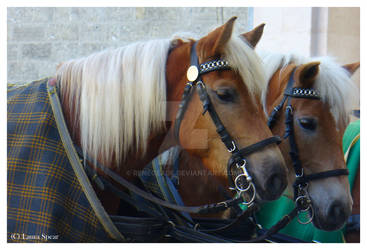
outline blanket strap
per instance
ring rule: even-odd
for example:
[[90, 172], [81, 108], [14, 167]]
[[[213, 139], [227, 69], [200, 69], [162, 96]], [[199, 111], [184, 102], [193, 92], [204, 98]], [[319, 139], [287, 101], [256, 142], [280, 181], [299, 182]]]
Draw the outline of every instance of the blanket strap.
[[47, 84], [47, 88], [50, 101], [59, 133], [62, 141], [69, 160], [74, 171], [85, 194], [97, 217], [104, 228], [111, 238], [118, 241], [126, 241], [125, 237], [120, 233], [103, 207], [94, 190], [89, 180], [79, 159], [79, 157], [74, 147], [64, 119], [61, 106], [60, 101], [57, 94], [56, 83], [56, 79], [50, 78]]

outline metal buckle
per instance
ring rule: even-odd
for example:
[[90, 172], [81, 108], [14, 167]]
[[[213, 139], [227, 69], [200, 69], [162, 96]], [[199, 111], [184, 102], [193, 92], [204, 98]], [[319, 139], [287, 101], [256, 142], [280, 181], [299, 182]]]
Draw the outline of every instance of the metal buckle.
[[185, 84], [191, 87], [193, 86], [193, 82], [190, 82], [190, 81]]
[[200, 80], [196, 82], [196, 86], [201, 85], [201, 87], [205, 89], [206, 87], [204, 83]]
[[301, 173], [299, 176], [297, 173], [295, 174], [296, 178], [298, 178], [303, 177], [304, 173], [303, 168], [301, 168]]
[[232, 146], [234, 147], [227, 149], [229, 153], [230, 152], [231, 153], [236, 150], [236, 146], [233, 140], [232, 142]]
[[293, 114], [293, 110], [291, 105], [289, 105], [286, 107], [286, 111], [289, 110], [291, 114]]
[[175, 223], [172, 221], [170, 220], [166, 222], [169, 224], [174, 228], [176, 227]]
[[225, 208], [228, 208], [228, 203], [224, 201], [223, 202], [219, 202], [218, 205], [222, 205], [223, 204]]
[[236, 164], [237, 168], [240, 168], [243, 172], [243, 174], [238, 175], [240, 176], [245, 176], [247, 181], [250, 182], [252, 181], [252, 179], [248, 172], [246, 168], [247, 161], [244, 159], [241, 160], [243, 161], [241, 165], [240, 166], [237, 162]]

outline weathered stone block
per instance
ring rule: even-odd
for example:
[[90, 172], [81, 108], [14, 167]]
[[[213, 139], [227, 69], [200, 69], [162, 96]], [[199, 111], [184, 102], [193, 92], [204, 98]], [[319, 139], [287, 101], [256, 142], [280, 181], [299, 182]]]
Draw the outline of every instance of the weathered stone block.
[[80, 37], [79, 38], [80, 41], [84, 42], [88, 41], [89, 42], [95, 41], [102, 42], [106, 42], [106, 41], [108, 37], [109, 26], [104, 24], [96, 23], [92, 23], [94, 24], [89, 24], [81, 26], [79, 30]]
[[8, 44], [7, 49], [7, 60], [10, 61], [14, 61], [18, 59], [18, 45], [16, 44]]
[[25, 41], [29, 42], [38, 41], [43, 41], [45, 38], [45, 28], [44, 26], [36, 25], [36, 26], [26, 24], [28, 25], [21, 25], [14, 27], [12, 34], [12, 37], [8, 38], [12, 41]]
[[51, 51], [52, 51], [50, 42], [45, 44], [26, 44], [22, 46], [22, 57], [26, 58], [37, 59], [41, 59], [39, 60], [46, 59], [47, 59], [51, 57]]
[[77, 24], [73, 23], [67, 23], [65, 24], [49, 24], [45, 26], [45, 35], [47, 40], [50, 41], [78, 41], [79, 39], [79, 28]]
[[48, 23], [53, 21], [53, 17], [55, 8], [45, 7], [16, 7], [18, 8], [12, 7], [7, 8], [8, 14], [8, 20], [9, 22], [18, 23], [30, 24], [31, 23]]

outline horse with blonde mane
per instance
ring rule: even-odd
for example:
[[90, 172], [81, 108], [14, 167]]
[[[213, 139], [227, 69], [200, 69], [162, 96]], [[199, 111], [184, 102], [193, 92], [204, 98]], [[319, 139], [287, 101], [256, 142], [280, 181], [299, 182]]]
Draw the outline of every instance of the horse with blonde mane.
[[[354, 103], [358, 96], [355, 86], [349, 76], [359, 67], [359, 63], [341, 66], [329, 57], [308, 58], [294, 54], [282, 54], [260, 51], [260, 56], [263, 60], [268, 84], [264, 106], [269, 116], [269, 125], [273, 133], [279, 135], [284, 134], [285, 140], [279, 145], [288, 168], [288, 199], [284, 197], [277, 202], [266, 204], [257, 216], [261, 224], [268, 228], [293, 206], [293, 198], [297, 203], [301, 195], [308, 204], [305, 211], [309, 216], [301, 216], [298, 222], [304, 224], [312, 223], [316, 228], [326, 231], [339, 230], [346, 222], [351, 213], [352, 201], [343, 151], [342, 140]], [[327, 235], [316, 230], [314, 236], [302, 232], [315, 232], [310, 227], [301, 225], [294, 221], [281, 232], [308, 241], [319, 240], [317, 234]], [[332, 241], [344, 236], [333, 236], [328, 239]], [[268, 217], [270, 212], [272, 217]], [[325, 241], [327, 236], [323, 236]]]
[[[86, 171], [92, 173], [93, 186], [100, 201], [92, 202], [94, 191], [88, 188], [88, 183], [80, 182], [92, 208], [88, 213], [96, 222], [91, 226], [82, 224], [90, 219], [82, 218], [77, 232], [67, 223], [68, 215], [61, 220], [51, 206], [44, 206], [51, 221], [36, 227], [28, 226], [27, 234], [47, 233], [57, 229], [64, 241], [95, 241], [93, 228], [100, 222], [110, 238], [120, 241], [127, 240], [124, 234], [129, 232], [118, 231], [108, 215], [131, 215], [131, 206], [125, 202], [119, 203], [122, 197], [134, 204], [121, 193], [133, 193], [165, 208], [192, 213], [212, 212], [217, 214], [235, 203], [271, 200], [278, 198], [286, 186], [286, 168], [281, 154], [275, 143], [279, 142], [267, 127], [265, 114], [261, 105], [261, 99], [266, 87], [261, 62], [251, 47], [259, 40], [250, 33], [246, 37], [248, 45], [243, 46], [243, 39], [231, 35], [235, 18], [231, 18], [228, 22], [197, 41], [178, 37], [136, 43], [120, 48], [101, 52], [86, 57], [65, 62], [58, 67], [55, 79], [48, 80], [47, 87], [51, 101], [59, 96], [62, 112], [55, 117], [57, 121], [63, 113], [65, 120], [65, 130], [70, 131], [70, 139], [77, 149], [73, 150], [70, 144], [65, 147], [70, 161], [74, 160], [79, 167], [81, 161], [74, 155], [78, 148]], [[188, 157], [215, 175], [216, 183], [227, 189], [231, 186], [238, 192], [240, 198], [219, 202], [212, 185], [196, 181], [196, 176], [181, 176], [180, 181], [180, 191], [184, 202], [193, 206], [201, 206], [206, 202], [214, 205], [199, 207], [185, 207], [171, 204], [137, 188], [141, 183], [139, 176], [132, 174], [132, 170], [139, 172], [159, 154], [175, 145], [180, 145]], [[27, 206], [17, 210], [9, 202], [8, 212], [13, 215], [8, 231], [12, 240], [19, 239], [13, 236], [20, 223], [32, 223], [18, 220], [24, 211], [29, 212], [36, 208]], [[15, 169], [20, 163], [16, 150], [9, 150], [8, 165]], [[16, 131], [13, 126], [8, 126], [8, 149], [12, 146]], [[28, 165], [32, 166], [40, 160], [33, 155], [27, 155]], [[175, 230], [179, 222], [170, 218], [164, 220], [165, 228], [173, 223]], [[12, 96], [8, 103], [8, 113], [11, 108], [16, 101]], [[38, 90], [44, 88], [43, 83], [36, 82]], [[78, 172], [73, 164], [74, 170], [81, 179], [84, 175]], [[63, 142], [68, 141], [68, 136], [61, 136]], [[58, 204], [61, 198], [50, 200]], [[57, 128], [63, 127], [63, 123], [57, 123]], [[75, 213], [80, 217], [87, 213]], [[53, 111], [57, 105], [52, 104]]]

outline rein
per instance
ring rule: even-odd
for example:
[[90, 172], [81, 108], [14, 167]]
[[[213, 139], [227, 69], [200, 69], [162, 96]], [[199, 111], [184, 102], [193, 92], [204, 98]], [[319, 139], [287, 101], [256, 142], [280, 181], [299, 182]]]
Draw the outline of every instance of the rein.
[[297, 206], [304, 207], [299, 212], [305, 212], [311, 210], [311, 216], [309, 220], [303, 223], [298, 217], [298, 221], [302, 224], [307, 224], [312, 221], [314, 213], [309, 195], [307, 190], [308, 184], [310, 181], [349, 174], [348, 169], [338, 169], [325, 171], [307, 175], [304, 172], [299, 156], [299, 152], [296, 141], [294, 130], [294, 109], [291, 103], [291, 98], [298, 98], [320, 100], [321, 98], [317, 90], [310, 88], [296, 88], [292, 86], [295, 84], [294, 76], [296, 68], [294, 68], [292, 72], [284, 92], [283, 98], [279, 104], [274, 108], [268, 120], [268, 125], [270, 129], [273, 127], [279, 115], [279, 113], [287, 101], [285, 115], [285, 126], [286, 124], [284, 139], [288, 138], [290, 146], [290, 152], [289, 152], [296, 178], [293, 185], [294, 193], [294, 199]]

